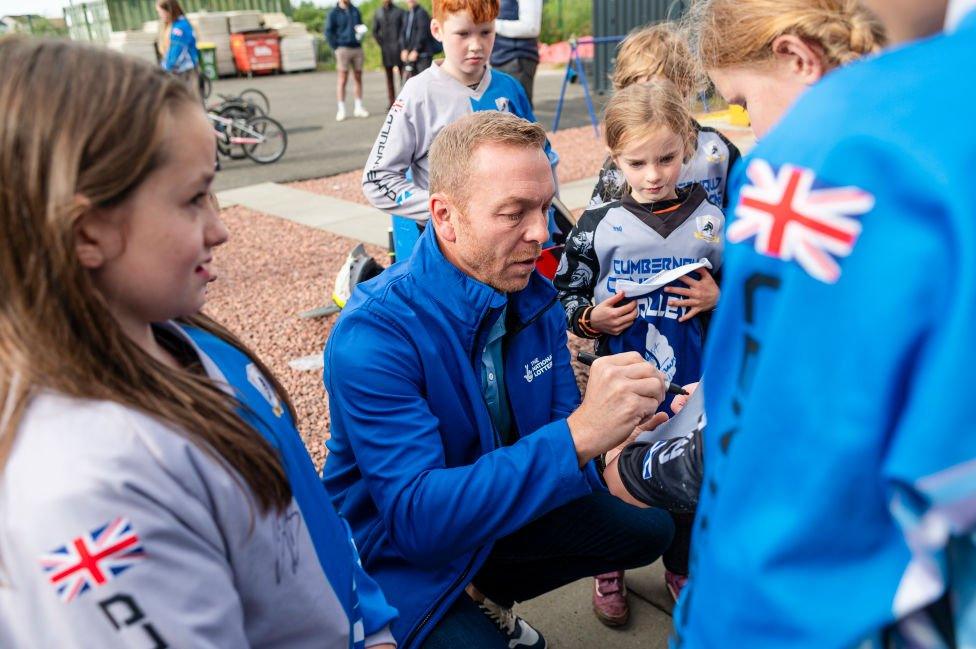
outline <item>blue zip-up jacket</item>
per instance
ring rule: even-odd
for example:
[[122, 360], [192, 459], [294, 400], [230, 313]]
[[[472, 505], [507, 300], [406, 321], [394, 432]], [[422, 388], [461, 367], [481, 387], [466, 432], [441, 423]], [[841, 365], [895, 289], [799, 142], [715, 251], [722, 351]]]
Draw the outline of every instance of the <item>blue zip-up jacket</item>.
[[958, 31], [896, 49], [838, 70], [811, 89], [733, 174], [722, 296], [706, 348], [708, 433], [705, 437], [705, 474], [694, 534], [690, 581], [675, 615], [678, 648], [726, 647], [813, 649], [976, 646], [976, 447], [972, 401], [976, 315], [976, 252], [972, 162], [976, 152], [976, 130], [966, 121], [963, 107], [976, 104], [976, 87], [959, 76], [976, 66], [976, 14], [973, 10]]
[[337, 5], [328, 14], [324, 34], [330, 47], [333, 51], [339, 47], [358, 48], [362, 46], [360, 42], [355, 36], [355, 26], [363, 22], [358, 8], [351, 4], [345, 9]]
[[427, 227], [411, 257], [356, 288], [332, 332], [325, 350], [325, 385], [330, 397], [331, 435], [323, 478], [337, 510], [351, 525], [364, 565], [401, 614], [391, 629], [401, 648], [418, 646], [485, 561], [494, 541], [515, 531], [546, 512], [603, 487], [591, 462], [581, 471], [566, 419], [580, 402], [567, 348], [564, 316], [551, 283], [534, 273], [526, 289], [507, 296], [507, 332], [503, 340], [505, 384], [519, 441], [501, 449], [482, 391], [480, 368], [487, 335], [506, 302], [506, 295], [466, 275], [442, 256], [432, 227]]
[[185, 16], [181, 16], [173, 22], [171, 28], [169, 46], [162, 64], [163, 68], [171, 72], [180, 73], [195, 69], [199, 61], [199, 54], [194, 33], [191, 25]]

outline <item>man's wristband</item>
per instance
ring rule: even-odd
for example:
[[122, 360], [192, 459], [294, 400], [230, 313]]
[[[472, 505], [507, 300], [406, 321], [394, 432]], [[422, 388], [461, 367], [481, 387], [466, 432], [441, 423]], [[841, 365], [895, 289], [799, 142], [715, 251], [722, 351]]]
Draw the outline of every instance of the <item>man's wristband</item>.
[[585, 308], [577, 322], [580, 330], [586, 337], [593, 338], [597, 338], [600, 336], [600, 332], [594, 329], [590, 323], [590, 316], [594, 308], [592, 305]]

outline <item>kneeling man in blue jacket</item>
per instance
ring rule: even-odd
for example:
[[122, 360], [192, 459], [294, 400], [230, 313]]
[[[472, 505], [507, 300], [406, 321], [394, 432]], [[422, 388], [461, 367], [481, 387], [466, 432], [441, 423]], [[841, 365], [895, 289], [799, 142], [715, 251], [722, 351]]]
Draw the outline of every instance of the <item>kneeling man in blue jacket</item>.
[[400, 647], [545, 648], [541, 635], [511, 611], [512, 603], [529, 599], [586, 576], [650, 564], [669, 546], [674, 527], [663, 510], [635, 508], [609, 495], [590, 460], [625, 441], [636, 428], [649, 426], [665, 391], [662, 376], [636, 353], [600, 359], [593, 365], [582, 405], [566, 345], [565, 316], [550, 282], [534, 272], [534, 263], [547, 236], [547, 212], [555, 191], [541, 127], [502, 111], [483, 111], [461, 118], [441, 131], [430, 150], [430, 223], [410, 258], [357, 288], [334, 328], [325, 350], [325, 376], [332, 422], [324, 480], [337, 509], [350, 524], [364, 565], [401, 615], [391, 628]]

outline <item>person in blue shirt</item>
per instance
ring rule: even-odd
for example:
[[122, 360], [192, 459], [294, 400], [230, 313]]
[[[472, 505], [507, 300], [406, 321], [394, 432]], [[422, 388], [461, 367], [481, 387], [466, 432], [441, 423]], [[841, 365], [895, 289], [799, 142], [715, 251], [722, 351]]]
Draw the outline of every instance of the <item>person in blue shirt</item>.
[[[835, 647], [967, 647], [976, 645], [976, 445], [967, 388], [976, 356], [971, 340], [976, 313], [976, 249], [972, 235], [976, 214], [971, 194], [976, 135], [960, 109], [976, 103], [976, 87], [964, 80], [976, 64], [976, 8], [971, 0], [868, 0], [901, 46], [835, 70], [804, 92], [780, 120], [782, 100], [768, 91], [794, 75], [812, 73], [797, 30], [769, 35], [759, 25], [782, 30], [785, 15], [830, 35], [833, 43], [862, 44], [878, 28], [853, 2], [711, 0], [701, 44], [738, 43], [734, 54], [703, 58], [710, 75], [730, 102], [749, 96], [749, 115], [771, 127], [733, 176], [722, 297], [706, 352], [705, 475], [696, 522], [690, 581], [677, 610], [674, 647], [826, 648]], [[734, 38], [740, 28], [752, 36], [753, 50]]]
[[164, 69], [183, 78], [191, 88], [196, 88], [197, 67], [199, 63], [199, 54], [193, 29], [185, 15], [178, 0], [159, 0], [156, 5], [158, 17], [165, 30], [161, 49], [162, 59], [161, 64]]
[[365, 566], [401, 614], [391, 629], [400, 649], [416, 647], [542, 648], [546, 640], [510, 610], [513, 605], [585, 576], [650, 564], [670, 545], [674, 527], [666, 511], [636, 508], [609, 495], [590, 460], [623, 442], [639, 425], [649, 424], [664, 396], [662, 375], [635, 352], [599, 359], [593, 364], [582, 405], [569, 356], [564, 314], [552, 283], [533, 270], [547, 233], [547, 213], [555, 191], [542, 127], [500, 110], [465, 115], [440, 130], [430, 149], [429, 222], [412, 255], [354, 290], [332, 332], [323, 355], [332, 429], [323, 478], [337, 509], [350, 523]]

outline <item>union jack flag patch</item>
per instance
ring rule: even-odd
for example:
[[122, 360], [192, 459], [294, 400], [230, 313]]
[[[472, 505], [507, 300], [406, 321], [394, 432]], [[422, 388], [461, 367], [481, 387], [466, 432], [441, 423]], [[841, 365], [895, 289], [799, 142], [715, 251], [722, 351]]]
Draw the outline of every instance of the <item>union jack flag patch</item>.
[[145, 556], [140, 540], [127, 518], [118, 517], [112, 521], [93, 530], [88, 534], [75, 538], [68, 543], [42, 556], [39, 561], [50, 583], [54, 585], [62, 601], [70, 602], [88, 590], [106, 583], [131, 567]]
[[743, 187], [735, 212], [736, 220], [728, 226], [727, 241], [738, 243], [755, 237], [755, 250], [761, 254], [787, 261], [795, 260], [812, 277], [826, 283], [835, 283], [842, 272], [836, 259], [850, 254], [861, 231], [861, 222], [853, 217], [862, 215], [872, 209], [875, 201], [871, 194], [855, 187], [812, 189], [816, 176], [812, 170], [784, 164], [776, 173], [766, 160], [754, 159], [745, 171], [751, 183]]

